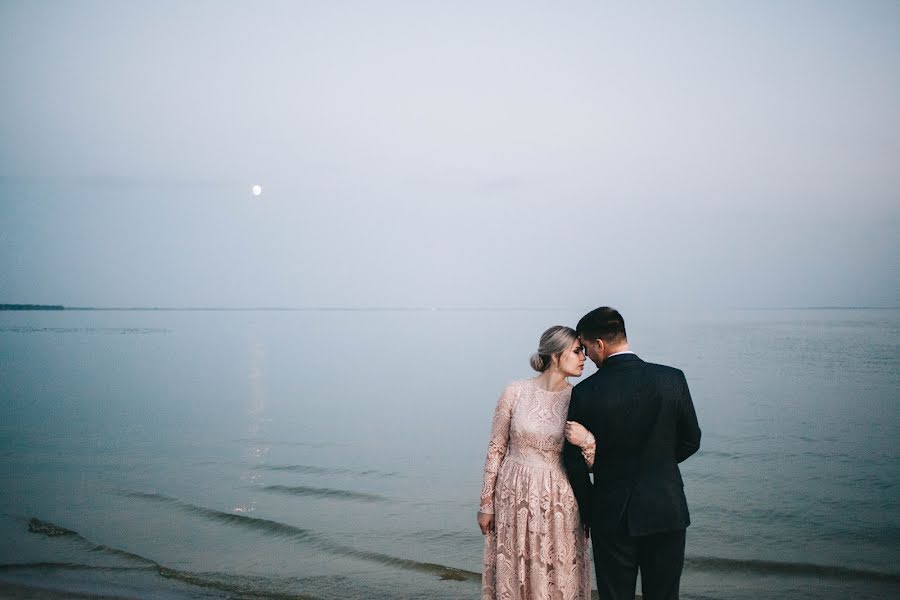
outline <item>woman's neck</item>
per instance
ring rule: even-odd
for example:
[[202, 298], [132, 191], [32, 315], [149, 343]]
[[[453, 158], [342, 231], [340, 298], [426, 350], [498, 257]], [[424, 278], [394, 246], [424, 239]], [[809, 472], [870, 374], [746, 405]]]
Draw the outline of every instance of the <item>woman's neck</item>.
[[563, 390], [568, 384], [566, 377], [562, 372], [556, 369], [548, 369], [540, 374], [536, 379], [539, 386], [546, 391], [555, 392]]

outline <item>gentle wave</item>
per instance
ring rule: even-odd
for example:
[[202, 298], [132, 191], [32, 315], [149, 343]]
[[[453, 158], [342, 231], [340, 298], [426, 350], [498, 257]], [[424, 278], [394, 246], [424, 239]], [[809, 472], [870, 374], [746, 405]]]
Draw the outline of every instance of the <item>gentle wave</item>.
[[64, 536], [78, 536], [77, 532], [58, 526], [52, 523], [40, 520], [36, 518], [30, 518], [28, 525], [28, 531], [32, 533], [42, 534], [49, 537]]
[[399, 532], [395, 535], [395, 539], [400, 540], [404, 540], [421, 541], [433, 543], [448, 543], [454, 545], [451, 547], [480, 547], [483, 536], [475, 527], [473, 531], [458, 531], [427, 529], [405, 532]]
[[28, 531], [38, 535], [44, 535], [48, 537], [65, 537], [77, 541], [90, 551], [134, 560], [141, 563], [155, 565], [156, 563], [139, 555], [135, 554], [116, 548], [96, 543], [82, 536], [77, 532], [46, 521], [35, 518], [31, 518], [28, 522]]
[[383, 496], [337, 489], [296, 486], [269, 485], [262, 488], [262, 490], [281, 493], [289, 495], [337, 499], [357, 500], [372, 502], [380, 502], [388, 500]]
[[362, 470], [355, 470], [347, 468], [335, 467], [323, 467], [304, 465], [259, 465], [254, 467], [255, 470], [260, 470], [320, 475], [342, 475], [363, 476], [394, 477], [398, 476], [398, 472], [384, 472], [372, 469]]
[[[197, 506], [163, 495], [134, 492], [127, 495], [166, 503], [213, 520], [273, 533], [281, 537], [292, 538], [320, 550], [400, 568], [435, 574], [444, 579], [480, 581], [481, 574], [433, 563], [425, 563], [375, 552], [360, 550], [332, 542], [317, 533], [280, 522], [228, 513]], [[707, 571], [738, 572], [752, 572], [760, 574], [792, 575], [796, 576], [837, 578], [884, 582], [900, 582], [900, 574], [837, 566], [756, 560], [747, 560], [711, 557], [686, 557], [685, 564], [692, 569]]]
[[[95, 543], [76, 532], [48, 522], [32, 519], [30, 523], [39, 523], [43, 531], [35, 532], [54, 537], [66, 537], [79, 539], [92, 551], [99, 551], [140, 561], [141, 566], [110, 566], [60, 562], [43, 562], [0, 564], [0, 572], [31, 570], [87, 570], [101, 572], [155, 571], [161, 576], [197, 586], [216, 589], [232, 593], [251, 594], [268, 598], [297, 598], [311, 600], [309, 596], [298, 595], [294, 590], [301, 581], [294, 579], [280, 583], [272, 579], [215, 573], [197, 573], [168, 568], [151, 559], [119, 549]], [[479, 582], [481, 577], [479, 573], [433, 563], [427, 563], [354, 548], [334, 543], [311, 531], [275, 521], [227, 513], [190, 504], [177, 499], [159, 494], [127, 491], [126, 496], [164, 503], [212, 520], [272, 533], [310, 545], [317, 549], [398, 568], [433, 574], [444, 580]], [[713, 557], [686, 557], [685, 564], [690, 569], [721, 572], [750, 572], [758, 574], [842, 579], [888, 583], [900, 583], [900, 574], [845, 567], [802, 563], [733, 559]], [[283, 592], [273, 587], [286, 588]]]
[[268, 532], [280, 537], [286, 537], [293, 538], [299, 541], [314, 541], [315, 534], [307, 530], [271, 520], [214, 510], [187, 503], [172, 497], [154, 493], [136, 492], [123, 492], [126, 497], [148, 500], [166, 504], [203, 517], [211, 520], [229, 524], [233, 524]]
[[122, 556], [141, 562], [143, 566], [124, 566], [90, 565], [66, 562], [40, 562], [0, 564], [0, 572], [39, 570], [57, 570], [68, 571], [77, 570], [99, 572], [156, 571], [158, 575], [195, 586], [214, 589], [230, 593], [242, 594], [275, 599], [316, 600], [312, 597], [300, 594], [292, 590], [296, 587], [296, 582], [288, 582], [284, 593], [270, 588], [277, 583], [271, 579], [215, 573], [197, 573], [169, 568], [149, 558], [119, 549], [96, 543], [84, 537], [77, 532], [46, 521], [33, 518], [29, 521], [29, 531], [51, 537], [63, 537], [75, 539], [83, 543], [89, 551]]
[[[159, 574], [163, 577], [180, 581], [195, 586], [220, 590], [231, 594], [248, 595], [255, 597], [270, 598], [274, 600], [316, 600], [315, 597], [293, 591], [297, 587], [297, 582], [292, 580], [282, 583], [270, 578], [233, 575], [222, 573], [196, 573], [160, 567]], [[279, 585], [286, 590], [280, 591], [272, 589], [273, 586]]]
[[900, 582], [900, 573], [889, 573], [848, 567], [802, 563], [735, 559], [712, 557], [685, 557], [685, 564], [690, 568], [703, 571], [744, 572], [766, 575], [776, 574], [802, 576], [886, 582], [896, 583]]
[[146, 571], [154, 571], [158, 566], [154, 564], [149, 564], [145, 566], [131, 566], [97, 565], [88, 565], [79, 563], [59, 562], [33, 562], [29, 563], [16, 563], [0, 564], [0, 571], [7, 572], [23, 570], [83, 570], [113, 572]]
[[125, 496], [160, 502], [203, 517], [215, 521], [273, 534], [281, 538], [293, 539], [319, 550], [394, 567], [437, 575], [440, 579], [460, 581], [481, 581], [480, 573], [432, 563], [428, 563], [397, 557], [376, 552], [361, 550], [332, 542], [321, 535], [309, 530], [271, 520], [220, 511], [190, 504], [177, 499], [159, 494], [138, 492], [126, 492]]
[[[87, 571], [97, 573], [146, 571], [155, 572], [162, 577], [199, 587], [218, 590], [224, 592], [251, 596], [255, 598], [270, 598], [274, 600], [317, 600], [313, 597], [289, 590], [279, 591], [270, 588], [279, 584], [276, 580], [260, 577], [238, 576], [221, 573], [197, 573], [169, 568], [155, 563], [144, 567], [124, 567], [102, 566], [72, 563], [35, 562], [26, 563], [0, 564], [0, 572], [31, 571]], [[290, 581], [286, 584], [282, 583], [282, 587], [291, 588]]]
[[258, 446], [273, 446], [296, 447], [321, 448], [346, 447], [350, 446], [350, 442], [304, 442], [276, 440], [266, 440], [246, 438], [239, 438], [232, 441], [242, 444], [252, 444]]

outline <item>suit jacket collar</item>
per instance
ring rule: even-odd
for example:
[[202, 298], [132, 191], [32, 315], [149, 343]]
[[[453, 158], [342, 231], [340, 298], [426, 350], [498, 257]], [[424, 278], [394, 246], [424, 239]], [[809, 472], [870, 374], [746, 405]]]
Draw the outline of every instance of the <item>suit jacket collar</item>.
[[603, 362], [603, 367], [625, 365], [629, 363], [639, 362], [643, 362], [635, 353], [623, 353], [608, 358]]

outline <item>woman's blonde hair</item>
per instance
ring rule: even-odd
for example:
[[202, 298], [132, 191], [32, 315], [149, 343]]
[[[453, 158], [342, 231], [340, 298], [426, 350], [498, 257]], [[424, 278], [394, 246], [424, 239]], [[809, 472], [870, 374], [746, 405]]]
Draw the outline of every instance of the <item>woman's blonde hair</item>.
[[537, 352], [531, 355], [530, 360], [531, 367], [536, 371], [542, 372], [549, 368], [552, 363], [553, 356], [559, 356], [568, 348], [577, 337], [576, 331], [570, 327], [558, 325], [548, 328], [541, 336]]

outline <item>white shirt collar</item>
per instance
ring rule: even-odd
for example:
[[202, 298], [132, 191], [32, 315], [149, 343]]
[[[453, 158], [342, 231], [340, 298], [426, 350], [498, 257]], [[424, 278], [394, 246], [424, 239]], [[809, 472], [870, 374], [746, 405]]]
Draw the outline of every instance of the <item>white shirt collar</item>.
[[612, 354], [606, 357], [607, 359], [615, 356], [627, 354], [635, 354], [635, 352], [628, 350], [624, 351], [623, 351]]

